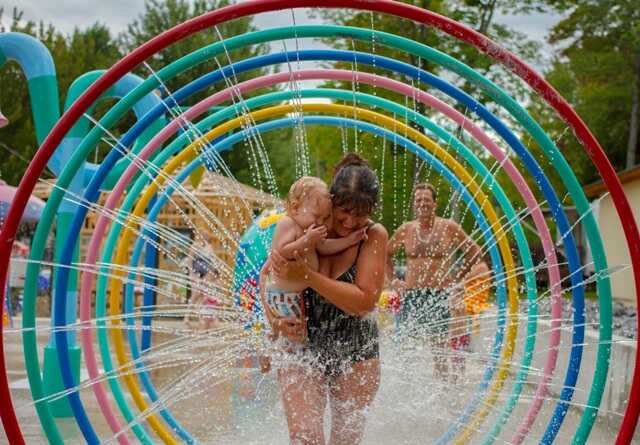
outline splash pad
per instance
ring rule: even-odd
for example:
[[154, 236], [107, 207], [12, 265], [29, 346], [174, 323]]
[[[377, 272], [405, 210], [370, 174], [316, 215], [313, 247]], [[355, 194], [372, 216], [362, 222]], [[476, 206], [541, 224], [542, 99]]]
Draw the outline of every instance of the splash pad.
[[[289, 26], [237, 36], [221, 36], [221, 41], [187, 56], [137, 82], [128, 74], [165, 48], [193, 34], [236, 18], [299, 8], [348, 8], [390, 15], [431, 27], [475, 48], [503, 65], [505, 72], [517, 76], [557, 113], [582, 143], [609, 190], [632, 253], [638, 250], [640, 239], [627, 198], [601, 147], [569, 105], [533, 70], [502, 47], [458, 23], [424, 10], [392, 1], [257, 1], [227, 7], [195, 18], [148, 41], [101, 75], [91, 78], [60, 120], [53, 123], [20, 185], [16, 205], [12, 206], [0, 235], [0, 270], [5, 281], [9, 254], [24, 206], [46, 165], [56, 164], [59, 177], [33, 241], [26, 281], [32, 283], [42, 265], [42, 251], [55, 217], [69, 226], [59, 251], [50, 345], [45, 351], [45, 364], [54, 362], [62, 378], [60, 392], [50, 395], [41, 376], [35, 314], [35, 289], [25, 288], [22, 334], [29, 387], [42, 428], [51, 444], [65, 442], [49, 403], [65, 397], [85, 442], [206, 442], [187, 427], [177, 407], [186, 389], [199, 379], [209, 383], [213, 377], [232, 380], [230, 366], [197, 360], [187, 376], [173, 375], [171, 385], [160, 386], [153, 373], [160, 356], [179, 355], [180, 347], [202, 348], [214, 344], [221, 357], [240, 358], [253, 341], [239, 318], [244, 316], [241, 303], [224, 313], [231, 321], [207, 336], [172, 327], [173, 338], [157, 345], [148, 338], [172, 313], [169, 307], [151, 307], [153, 294], [165, 292], [158, 283], [172, 282], [185, 286], [184, 277], [158, 270], [149, 252], [154, 249], [167, 255], [167, 243], [185, 253], [188, 241], [156, 223], [160, 209], [185, 190], [181, 184], [203, 165], [224, 171], [219, 153], [245, 140], [249, 151], [260, 144], [260, 135], [286, 127], [324, 126], [371, 134], [380, 139], [382, 157], [386, 143], [415, 153], [459, 193], [492, 260], [496, 283], [497, 312], [484, 320], [477, 379], [463, 391], [465, 401], [437, 434], [426, 431], [422, 437], [431, 443], [553, 442], [561, 436], [586, 444], [599, 416], [611, 373], [612, 333], [610, 270], [624, 265], [608, 264], [592, 209], [568, 164], [552, 141], [519, 103], [471, 68], [434, 48], [379, 30], [333, 26]], [[583, 264], [562, 203], [547, 176], [559, 175], [581, 218], [593, 256], [601, 322], [596, 339], [585, 334]], [[286, 51], [240, 61], [228, 59], [231, 50], [259, 43], [313, 38], [343, 39], [372, 45], [371, 52], [318, 49]], [[360, 83], [397, 93], [434, 109], [468, 133], [496, 162], [490, 169], [441, 122], [432, 122], [408, 106], [357, 91]], [[374, 54], [376, 45], [395, 47], [436, 64], [474, 85], [502, 111], [498, 114], [443, 79], [412, 66]], [[521, 212], [507, 198], [496, 172], [503, 171], [518, 189], [538, 231], [546, 260], [543, 265], [533, 263], [521, 224]], [[640, 399], [636, 373], [627, 394], [617, 394], [628, 401], [617, 418], [616, 444], [631, 443], [636, 428]], [[122, 136], [101, 165], [87, 164], [87, 157], [118, 119], [133, 108], [139, 120]], [[160, 99], [152, 92], [187, 69], [217, 57], [229, 63]], [[11, 444], [25, 441], [4, 365], [1, 412], [5, 432]], [[540, 210], [544, 201], [550, 208], [562, 238], [570, 278], [562, 282], [552, 235]], [[105, 92], [122, 98], [91, 130], [84, 115]], [[76, 258], [75, 245], [88, 212], [100, 214], [85, 258]], [[227, 83], [164, 126], [163, 116], [212, 84]], [[236, 76], [256, 68], [287, 64], [289, 71], [238, 83]], [[323, 88], [301, 89], [298, 83], [308, 79], [345, 81], [355, 85], [352, 91]], [[355, 67], [350, 70], [301, 68], [300, 63], [309, 61], [340, 61]], [[191, 198], [190, 202], [221, 236], [225, 231], [211, 211]], [[538, 296], [534, 271], [542, 267], [548, 275], [551, 290]], [[133, 287], [144, 285], [147, 310], [135, 313]], [[241, 95], [271, 85], [285, 85], [289, 90], [245, 98]], [[574, 311], [572, 319], [562, 318], [561, 293], [570, 292]], [[370, 67], [403, 74], [405, 83], [367, 72]], [[420, 382], [421, 376], [394, 367], [390, 357], [388, 374], [406, 372], [403, 381]], [[534, 140], [546, 156], [544, 163], [533, 156], [523, 140]], [[636, 290], [640, 279], [640, 258], [630, 256]], [[81, 353], [89, 380], [81, 384], [77, 368]], [[538, 298], [550, 299], [550, 314], [538, 313]], [[102, 188], [111, 192], [100, 208], [94, 205]], [[401, 401], [389, 398], [386, 408], [400, 412]], [[371, 426], [389, 430], [393, 427], [374, 417]], [[529, 301], [527, 313], [519, 313], [520, 297]], [[87, 413], [96, 405], [100, 411], [100, 423]], [[504, 154], [507, 148], [517, 155], [519, 166]], [[69, 157], [62, 162], [57, 147], [65, 147]], [[415, 399], [412, 412], [420, 414], [421, 402]], [[417, 123], [428, 131], [418, 132], [410, 123]], [[513, 248], [514, 244], [521, 264], [517, 268]], [[534, 178], [535, 187], [527, 185], [526, 178]], [[97, 430], [106, 421], [110, 431]], [[34, 78], [49, 74], [37, 69]], [[393, 183], [393, 178], [381, 178], [383, 184]], [[225, 357], [224, 350], [231, 343], [231, 354]], [[588, 353], [595, 361], [585, 366]], [[377, 399], [385, 401], [383, 388]], [[83, 271], [77, 290], [78, 271]]]

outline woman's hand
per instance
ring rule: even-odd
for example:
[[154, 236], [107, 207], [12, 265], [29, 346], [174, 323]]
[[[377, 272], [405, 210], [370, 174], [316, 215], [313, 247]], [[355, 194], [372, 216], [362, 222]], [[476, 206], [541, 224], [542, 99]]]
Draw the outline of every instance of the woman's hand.
[[303, 320], [293, 317], [285, 317], [283, 318], [277, 318], [273, 319], [272, 328], [273, 332], [282, 335], [292, 343], [299, 344], [304, 343], [305, 339], [305, 329]]
[[308, 278], [310, 268], [300, 254], [296, 250], [294, 253], [294, 261], [289, 261], [285, 258], [276, 250], [272, 250], [270, 254], [271, 268], [273, 274], [280, 278], [292, 281], [305, 282]]

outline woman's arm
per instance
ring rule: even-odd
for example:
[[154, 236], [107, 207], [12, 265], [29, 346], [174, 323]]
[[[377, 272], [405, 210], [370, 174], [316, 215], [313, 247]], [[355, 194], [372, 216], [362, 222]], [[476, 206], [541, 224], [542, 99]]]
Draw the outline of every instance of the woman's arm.
[[382, 225], [376, 224], [368, 231], [368, 239], [364, 242], [356, 264], [356, 275], [354, 283], [341, 282], [313, 270], [306, 264], [298, 252], [294, 252], [294, 261], [288, 262], [276, 251], [272, 252], [272, 260], [275, 267], [274, 273], [282, 278], [304, 282], [325, 298], [348, 314], [364, 316], [373, 311], [383, 289], [388, 233]]

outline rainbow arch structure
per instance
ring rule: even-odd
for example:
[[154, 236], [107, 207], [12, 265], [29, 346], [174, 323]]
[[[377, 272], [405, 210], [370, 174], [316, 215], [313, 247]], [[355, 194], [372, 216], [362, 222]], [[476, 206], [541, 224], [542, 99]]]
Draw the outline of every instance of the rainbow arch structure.
[[[230, 20], [273, 11], [301, 8], [350, 8], [395, 16], [434, 28], [478, 49], [524, 82], [563, 119], [582, 144], [598, 170], [616, 206], [630, 250], [635, 286], [640, 289], [640, 237], [628, 200], [602, 148], [573, 109], [538, 73], [497, 43], [456, 22], [423, 9], [389, 0], [254, 0], [213, 11], [174, 27], [144, 44], [92, 81], [49, 131], [26, 172], [0, 234], [0, 283], [6, 283], [10, 249], [27, 201], [45, 167], [56, 157], [57, 149], [75, 136], [74, 146], [49, 200], [32, 246], [26, 282], [38, 276], [45, 242], [55, 217], [80, 170], [86, 179], [77, 199], [81, 203], [70, 217], [68, 235], [58, 261], [53, 322], [57, 361], [72, 412], [87, 444], [102, 442], [87, 413], [72, 363], [75, 351], [71, 334], [79, 334], [93, 395], [113, 434], [120, 443], [197, 441], [162, 402], [150, 374], [144, 367], [144, 350], [133, 331], [119, 328], [132, 325], [134, 275], [128, 269], [150, 264], [142, 253], [163, 230], [154, 225], [160, 210], [186, 179], [204, 164], [220, 163], [218, 152], [267, 132], [294, 125], [326, 125], [372, 133], [420, 156], [458, 191], [478, 224], [481, 237], [486, 240], [496, 276], [504, 277], [497, 289], [499, 315], [492, 343], [492, 354], [481, 383], [464, 412], [435, 443], [505, 440], [521, 444], [541, 412], [552, 378], [564, 379], [549, 420], [538, 441], [551, 444], [557, 437], [571, 405], [579, 375], [590, 377], [586, 407], [573, 434], [573, 443], [587, 443], [598, 414], [609, 373], [612, 333], [612, 304], [607, 262], [598, 228], [580, 184], [555, 145], [523, 107], [501, 89], [468, 66], [435, 49], [382, 31], [325, 25], [279, 28], [232, 37], [190, 54], [145, 79], [128, 84], [121, 100], [87, 134], [75, 135], [74, 127], [102, 96], [153, 55], [188, 36]], [[548, 345], [536, 345], [538, 311], [533, 262], [516, 212], [495, 176], [462, 141], [445, 128], [401, 104], [357, 92], [321, 88], [286, 91], [245, 99], [240, 94], [270, 85], [290, 85], [298, 81], [308, 79], [366, 82], [425, 103], [468, 132], [496, 160], [523, 197], [536, 226], [547, 258], [546, 266], [550, 281], [551, 329]], [[174, 92], [167, 100], [151, 99], [154, 89], [183, 71], [234, 48], [292, 38], [346, 38], [399, 48], [439, 65], [474, 84], [519, 125], [516, 130], [452, 84], [419, 69], [374, 54], [323, 49], [274, 54], [231, 63]], [[601, 323], [594, 370], [581, 366], [585, 344], [584, 293], [579, 255], [561, 202], [546, 176], [550, 169], [560, 175], [582, 218], [596, 268]], [[35, 288], [26, 288], [24, 297], [23, 332], [25, 363], [36, 409], [49, 443], [64, 443], [44, 393], [35, 335]], [[538, 194], [548, 203], [564, 238], [573, 296], [574, 318], [567, 327], [562, 319], [561, 280], [551, 234], [541, 213]], [[347, 61], [358, 65], [358, 72], [333, 69], [309, 69], [265, 76], [234, 85], [234, 74], [290, 61]], [[139, 117], [102, 164], [86, 168], [88, 155], [112, 125], [133, 107]], [[16, 416], [3, 353], [0, 377], [1, 417], [9, 443], [24, 443], [24, 432]], [[111, 193], [93, 234], [87, 258], [74, 259], [75, 247], [83, 221], [106, 183]], [[640, 412], [639, 377], [634, 373], [627, 405], [615, 443], [631, 444]], [[211, 84], [227, 81], [220, 91], [190, 107], [183, 116], [159, 128], [155, 126], [168, 110]], [[507, 239], [513, 239], [522, 262], [528, 313], [518, 319], [519, 277]], [[561, 327], [571, 328], [572, 338], [565, 375], [556, 376]], [[537, 387], [529, 408], [517, 419], [512, 415], [527, 381]], [[74, 278], [70, 265], [77, 261], [83, 264], [82, 282], [78, 292], [79, 314], [68, 291]], [[539, 166], [516, 131], [537, 142], [551, 166]], [[408, 80], [404, 83], [366, 73], [367, 65], [404, 74]], [[532, 356], [538, 352], [547, 355], [540, 376], [529, 375]], [[99, 357], [94, 348], [91, 311], [94, 280], [96, 284], [95, 319]], [[511, 148], [527, 171], [520, 171], [504, 153], [503, 147]], [[477, 125], [450, 104], [461, 106], [484, 124]], [[420, 123], [430, 134], [421, 134], [402, 121]], [[485, 426], [490, 410], [500, 412], [492, 425]], [[231, 99], [234, 103], [208, 115], [209, 110]], [[534, 178], [540, 190], [531, 190], [524, 175]], [[516, 335], [525, 328], [527, 340], [518, 344]], [[301, 99], [328, 99], [331, 103], [307, 103]], [[179, 133], [184, 120], [195, 131]], [[494, 202], [498, 203], [505, 217], [498, 217]], [[509, 374], [516, 374], [512, 385], [506, 382]], [[442, 100], [426, 91], [439, 90]], [[108, 378], [122, 372], [122, 379]], [[135, 153], [122, 148], [136, 146]], [[198, 209], [213, 218], [207, 208]], [[126, 247], [134, 244], [132, 256]]]

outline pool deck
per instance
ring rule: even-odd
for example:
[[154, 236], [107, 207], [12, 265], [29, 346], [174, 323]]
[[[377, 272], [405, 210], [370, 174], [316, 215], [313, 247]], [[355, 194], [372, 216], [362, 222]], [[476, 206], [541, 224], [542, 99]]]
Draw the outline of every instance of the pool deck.
[[[456, 417], [466, 405], [467, 395], [473, 393], [474, 379], [479, 380], [485, 371], [482, 366], [469, 366], [470, 381], [458, 389], [458, 397], [452, 397], [433, 383], [433, 377], [426, 372], [415, 373], [415, 369], [427, 369], [419, 357], [407, 369], [400, 369], [391, 357], [387, 360], [383, 349], [383, 378], [381, 387], [371, 413], [363, 444], [416, 443], [428, 443], [430, 437], [434, 440], [455, 422]], [[274, 372], [262, 376], [254, 369], [240, 367], [228, 385], [208, 389], [206, 394], [199, 393], [193, 398], [175, 402], [170, 409], [179, 412], [182, 423], [204, 443], [210, 442], [204, 439], [215, 424], [224, 432], [215, 436], [215, 443], [266, 443], [264, 434], [269, 433], [269, 444], [288, 443]], [[587, 443], [610, 444], [615, 442], [625, 406], [637, 349], [637, 342], [626, 339], [615, 339], [612, 345], [612, 366], [599, 414]], [[24, 365], [21, 334], [19, 328], [21, 321], [19, 317], [13, 319], [15, 328], [4, 331], [4, 342], [7, 371], [12, 399], [22, 433], [28, 445], [36, 445], [48, 443], [37, 415], [28, 384]], [[588, 372], [581, 372], [571, 408], [554, 443], [570, 444], [581, 418], [582, 412], [581, 406], [585, 404], [593, 375], [595, 355], [597, 351], [597, 332], [588, 332], [583, 358], [583, 365]], [[562, 382], [566, 368], [566, 353], [560, 352], [553, 384], [539, 416], [523, 444], [538, 443], [558, 400], [558, 382]], [[530, 406], [539, 376], [530, 377], [510, 419], [495, 443], [509, 442], [518, 423]], [[100, 437], [113, 437], [90, 390], [83, 390], [82, 400], [90, 420]], [[74, 418], [55, 419], [66, 444], [86, 443]], [[495, 411], [490, 412], [484, 426], [478, 426], [478, 434], [485, 434], [507, 399], [510, 389], [506, 387], [499, 393]], [[47, 328], [51, 325], [49, 318], [37, 318], [37, 326], [43, 328], [37, 337], [40, 352], [48, 342]], [[536, 351], [544, 350], [548, 334], [544, 328], [544, 322], [539, 322]], [[162, 320], [163, 327], [183, 330], [184, 326], [180, 320]], [[532, 369], [542, 369], [545, 354], [535, 353]], [[205, 400], [210, 409], [205, 415], [197, 414], [202, 407], [194, 406], [193, 400]], [[571, 344], [571, 330], [562, 331], [562, 348]], [[510, 372], [514, 376], [518, 371], [519, 356], [514, 356]], [[175, 374], [161, 375], [158, 382], [171, 382]], [[262, 399], [257, 410], [255, 401], [244, 403], [258, 394]], [[163, 442], [151, 431], [147, 431], [155, 443]], [[433, 412], [425, 411], [424, 406], [439, 404]], [[475, 338], [474, 351], [483, 349]], [[247, 427], [253, 420], [258, 425], [253, 430]], [[636, 430], [635, 443], [640, 443], [640, 433]], [[245, 405], [238, 406], [238, 393]], [[408, 378], [402, 378], [401, 372], [407, 372]], [[88, 374], [84, 370], [81, 377], [86, 378]], [[516, 352], [523, 346], [518, 343]], [[0, 436], [0, 443], [7, 439]], [[425, 417], [433, 420], [425, 423]], [[524, 341], [520, 335], [517, 342]], [[450, 409], [449, 415], [442, 413]], [[486, 322], [491, 323], [489, 314]]]

